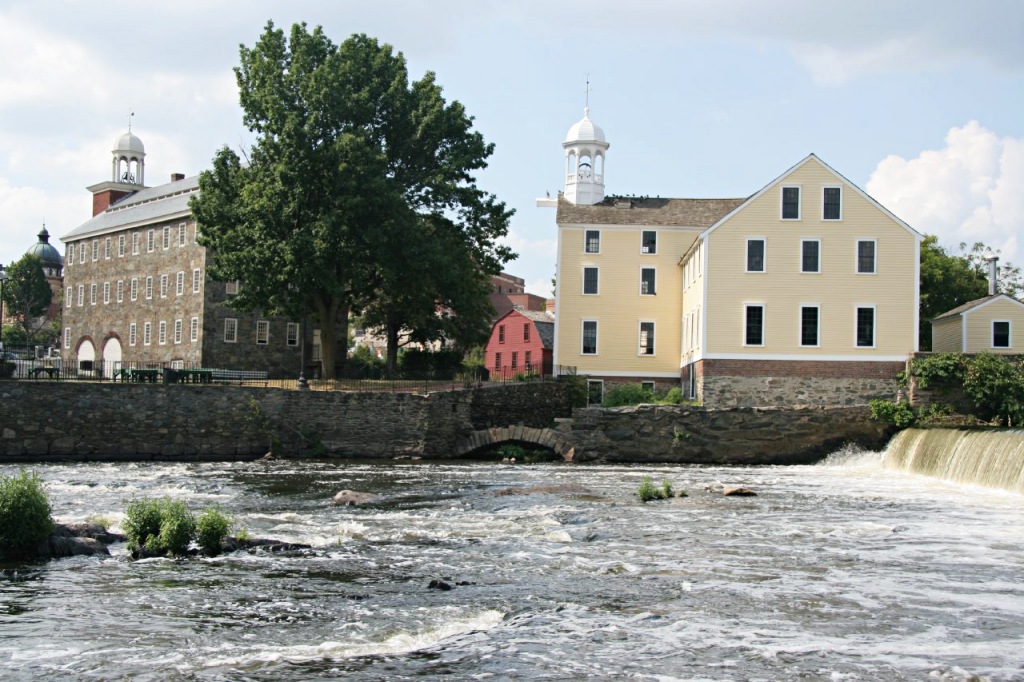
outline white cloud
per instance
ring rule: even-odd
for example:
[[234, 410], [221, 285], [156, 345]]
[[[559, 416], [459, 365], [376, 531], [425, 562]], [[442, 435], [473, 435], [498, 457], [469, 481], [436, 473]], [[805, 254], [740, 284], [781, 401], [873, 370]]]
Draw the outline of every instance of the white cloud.
[[510, 247], [518, 254], [518, 258], [504, 265], [504, 271], [524, 279], [526, 283], [526, 292], [545, 297], [551, 297], [551, 279], [554, 275], [557, 258], [557, 241], [553, 239], [534, 239], [513, 227], [501, 242]]
[[962, 126], [950, 129], [945, 138], [945, 146], [937, 150], [927, 150], [910, 160], [890, 155], [878, 164], [866, 185], [867, 192], [920, 232], [937, 236], [942, 246], [955, 249], [958, 244], [980, 242], [1000, 251], [1003, 259], [1018, 265], [1024, 264], [1024, 253], [1018, 240], [1018, 233], [1024, 222], [1024, 139], [998, 136], [974, 120]]

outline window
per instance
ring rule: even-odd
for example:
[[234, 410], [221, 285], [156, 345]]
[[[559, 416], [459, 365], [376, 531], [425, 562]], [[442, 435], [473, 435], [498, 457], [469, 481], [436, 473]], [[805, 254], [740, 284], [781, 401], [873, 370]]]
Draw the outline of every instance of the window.
[[820, 242], [817, 240], [801, 240], [801, 273], [820, 273]]
[[137, 327], [136, 323], [129, 323], [129, 346], [135, 346], [137, 342]]
[[875, 258], [876, 244], [874, 240], [857, 240], [857, 274], [874, 274], [876, 271], [876, 260]]
[[77, 300], [77, 304], [80, 308], [84, 303], [84, 285], [78, 285]]
[[130, 282], [130, 301], [136, 301], [138, 297], [138, 278], [132, 278]]
[[512, 355], [511, 360], [511, 369], [517, 369], [518, 365], [518, 351], [513, 351], [511, 355]]
[[856, 347], [874, 347], [875, 343], [875, 311], [874, 307], [858, 307], [856, 313]]
[[83, 265], [86, 261], [86, 244], [82, 243], [79, 250], [80, 256], [79, 263]]
[[162, 230], [162, 247], [165, 251], [170, 247], [170, 226], [164, 226]]
[[801, 306], [801, 317], [800, 346], [815, 347], [819, 345], [819, 310], [818, 306]]
[[147, 300], [152, 299], [153, 295], [153, 277], [147, 275], [145, 285], [145, 297]]
[[160, 298], [166, 298], [168, 294], [169, 277], [166, 273], [160, 276]]
[[764, 346], [764, 307], [761, 305], [747, 305], [745, 308], [745, 328], [744, 345], [749, 346]]
[[147, 346], [151, 344], [151, 323], [145, 321], [143, 331], [143, 344]]
[[530, 370], [532, 367], [532, 363], [531, 359], [532, 351], [524, 351], [524, 361], [526, 370]]
[[992, 321], [992, 348], [1011, 348], [1011, 327], [1009, 321]]
[[191, 342], [197, 342], [199, 334], [199, 317], [192, 317], [190, 325], [190, 338]]
[[176, 296], [181, 296], [184, 292], [184, 271], [179, 271], [176, 276]]
[[655, 287], [656, 281], [656, 268], [641, 268], [641, 289], [640, 293], [643, 295], [655, 295], [656, 291]]
[[588, 404], [594, 404], [599, 405], [603, 403], [603, 380], [588, 380], [587, 384], [588, 394]]
[[499, 325], [498, 332], [499, 332], [498, 337], [498, 343], [505, 343], [505, 325]]
[[523, 338], [524, 342], [530, 342], [530, 332], [531, 324], [527, 322], [523, 326]]
[[193, 293], [199, 293], [201, 280], [200, 273], [200, 269], [193, 269], [192, 287], [193, 285]]
[[97, 302], [97, 284], [94, 283], [90, 285], [90, 305], [95, 305]]
[[652, 381], [642, 381], [640, 383], [641, 389], [653, 395], [656, 389], [656, 384]]
[[70, 244], [67, 248], [67, 262], [69, 265], [73, 264], [75, 255], [75, 244]]
[[126, 238], [124, 234], [120, 234], [118, 237], [118, 257], [124, 257], [126, 250]]
[[174, 323], [174, 344], [181, 344], [182, 341], [183, 323], [182, 319], [176, 319]]
[[134, 232], [132, 235], [132, 255], [138, 255], [140, 251], [140, 233]]
[[269, 343], [269, 335], [270, 325], [268, 320], [258, 320], [256, 324], [256, 343], [259, 345], [265, 345]]
[[288, 346], [299, 346], [299, 324], [290, 322], [287, 323], [286, 342]]
[[652, 230], [646, 230], [642, 232], [642, 239], [641, 252], [644, 254], [657, 254], [657, 232]]
[[112, 241], [110, 237], [106, 237], [104, 243], [104, 259], [108, 261], [111, 257], [111, 249]]
[[158, 327], [158, 345], [166, 345], [166, 339], [167, 325], [166, 321], [160, 321]]
[[65, 301], [66, 307], [70, 308], [73, 303], [73, 287], [69, 286], [66, 288]]
[[639, 355], [654, 355], [655, 348], [654, 344], [655, 322], [641, 322], [639, 326]]
[[233, 318], [227, 318], [224, 322], [224, 341], [227, 343], [233, 343], [237, 342], [237, 319]]
[[153, 252], [155, 248], [155, 232], [153, 229], [149, 229], [147, 233], [147, 252]]
[[584, 320], [582, 323], [582, 344], [581, 353], [585, 355], [597, 355], [597, 321], [593, 320]]
[[225, 293], [232, 296], [238, 294], [239, 290], [239, 281], [237, 280], [225, 282]]
[[110, 289], [111, 289], [109, 281], [103, 283], [103, 304], [109, 304], [110, 300]]
[[800, 187], [782, 187], [782, 199], [781, 218], [784, 220], [800, 220]]
[[502, 353], [498, 351], [495, 355], [495, 359], [494, 370], [500, 370], [501, 368]]
[[117, 303], [122, 303], [124, 299], [124, 280], [118, 280], [116, 287], [116, 299]]
[[71, 330], [69, 326], [64, 329], [64, 349], [70, 349], [71, 337]]
[[99, 244], [98, 240], [92, 240], [92, 261], [97, 261], [99, 256]]
[[822, 216], [824, 220], [841, 220], [841, 187], [825, 187], [823, 190], [823, 214]]
[[584, 267], [584, 279], [583, 294], [597, 295], [598, 291], [598, 267]]
[[600, 230], [586, 230], [585, 235], [585, 253], [600, 253]]
[[183, 247], [186, 242], [186, 223], [180, 223], [178, 229], [178, 246]]
[[765, 272], [765, 240], [760, 238], [752, 238], [747, 240], [746, 272]]

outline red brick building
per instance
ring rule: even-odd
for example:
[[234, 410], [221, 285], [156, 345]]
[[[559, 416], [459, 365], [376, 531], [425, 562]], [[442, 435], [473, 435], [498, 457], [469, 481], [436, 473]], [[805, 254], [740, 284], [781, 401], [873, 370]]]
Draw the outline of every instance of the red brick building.
[[485, 349], [485, 361], [492, 378], [511, 378], [520, 374], [551, 375], [553, 365], [554, 318], [544, 312], [515, 308], [498, 319], [493, 325], [491, 335]]
[[500, 318], [510, 311], [517, 307], [527, 310], [544, 311], [546, 306], [546, 301], [543, 297], [525, 292], [525, 281], [521, 278], [504, 272], [491, 278], [492, 290], [490, 301], [495, 310], [495, 319]]

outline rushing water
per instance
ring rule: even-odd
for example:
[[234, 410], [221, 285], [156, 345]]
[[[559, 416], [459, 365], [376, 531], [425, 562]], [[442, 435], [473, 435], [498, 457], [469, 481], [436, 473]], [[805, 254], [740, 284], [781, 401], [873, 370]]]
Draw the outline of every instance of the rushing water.
[[[314, 550], [283, 554], [237, 553], [213, 559], [128, 561], [123, 545], [114, 545], [111, 557], [66, 559], [19, 569], [17, 579], [0, 579], [0, 679], [423, 679], [882, 680], [1024, 680], [1024, 507], [1019, 493], [960, 485], [883, 468], [880, 453], [835, 455], [822, 465], [748, 468], [284, 461], [211, 464], [40, 464], [59, 521], [105, 516], [118, 526], [126, 499], [139, 496], [186, 496], [194, 508], [219, 503], [252, 535], [313, 544]], [[641, 504], [634, 494], [644, 475], [689, 490], [689, 497]], [[330, 497], [345, 488], [381, 494], [379, 503], [364, 507], [332, 507]], [[724, 497], [722, 484], [753, 487], [758, 497]], [[432, 578], [457, 584], [450, 592], [427, 588]]]

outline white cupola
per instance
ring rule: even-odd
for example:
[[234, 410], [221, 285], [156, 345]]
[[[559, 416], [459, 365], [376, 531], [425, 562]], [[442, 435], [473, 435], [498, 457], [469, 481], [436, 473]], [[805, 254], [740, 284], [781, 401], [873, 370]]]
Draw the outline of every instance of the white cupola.
[[590, 205], [601, 202], [604, 198], [604, 185], [605, 155], [610, 145], [606, 142], [603, 130], [589, 119], [589, 107], [585, 107], [583, 118], [570, 128], [563, 143], [566, 161], [566, 182], [564, 194], [565, 199], [575, 204]]
[[112, 163], [112, 181], [116, 183], [136, 185], [144, 185], [144, 165], [145, 149], [141, 140], [131, 132], [130, 127], [128, 132], [122, 135], [115, 141]]

